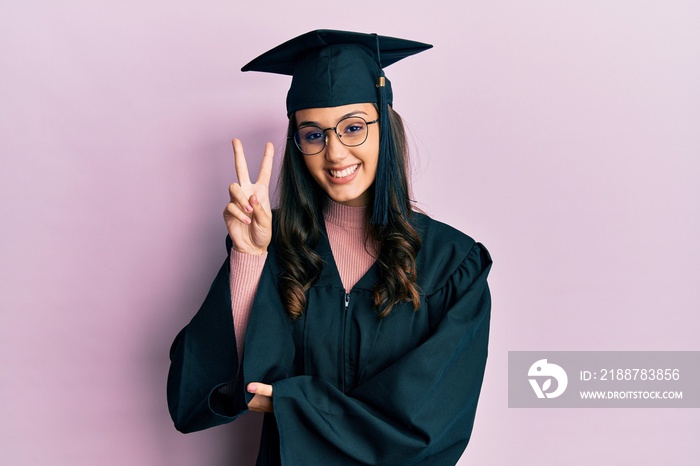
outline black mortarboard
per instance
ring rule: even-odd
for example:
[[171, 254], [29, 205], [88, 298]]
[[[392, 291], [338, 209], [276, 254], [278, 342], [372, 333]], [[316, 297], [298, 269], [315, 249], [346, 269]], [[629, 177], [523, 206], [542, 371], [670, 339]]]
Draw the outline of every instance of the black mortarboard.
[[380, 148], [375, 187], [375, 199], [372, 220], [373, 224], [385, 225], [391, 212], [389, 208], [388, 195], [390, 190], [398, 190], [398, 183], [395, 148], [390, 129], [387, 105], [392, 105], [393, 96], [389, 80], [384, 77], [383, 68], [404, 58], [431, 48], [430, 44], [373, 34], [328, 30], [316, 30], [294, 38], [272, 49], [256, 58], [243, 67], [241, 71], [256, 71], [292, 75], [292, 83], [287, 96], [287, 115], [301, 109], [331, 107], [357, 103], [374, 103], [378, 105], [380, 122]]

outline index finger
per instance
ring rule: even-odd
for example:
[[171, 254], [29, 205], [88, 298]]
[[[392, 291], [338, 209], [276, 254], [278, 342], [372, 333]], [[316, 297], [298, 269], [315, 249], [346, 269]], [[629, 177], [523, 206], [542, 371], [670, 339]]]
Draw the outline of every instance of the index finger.
[[274, 147], [272, 143], [268, 142], [266, 145], [257, 182], [263, 184], [269, 188], [273, 163], [274, 153]]
[[250, 180], [249, 175], [242, 144], [240, 140], [235, 137], [232, 141], [233, 148], [235, 161], [235, 167], [238, 180], [240, 185], [250, 184]]
[[270, 385], [258, 382], [253, 382], [248, 384], [247, 389], [248, 392], [263, 396], [272, 397], [273, 395], [273, 387]]

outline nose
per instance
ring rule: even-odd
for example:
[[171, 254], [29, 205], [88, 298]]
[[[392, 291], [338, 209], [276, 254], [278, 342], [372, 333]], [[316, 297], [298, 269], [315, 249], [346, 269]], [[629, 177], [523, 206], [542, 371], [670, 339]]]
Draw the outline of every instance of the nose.
[[345, 158], [348, 154], [347, 147], [341, 143], [339, 137], [335, 131], [331, 129], [326, 131], [326, 148], [325, 155], [326, 159], [332, 162], [336, 162], [341, 160]]

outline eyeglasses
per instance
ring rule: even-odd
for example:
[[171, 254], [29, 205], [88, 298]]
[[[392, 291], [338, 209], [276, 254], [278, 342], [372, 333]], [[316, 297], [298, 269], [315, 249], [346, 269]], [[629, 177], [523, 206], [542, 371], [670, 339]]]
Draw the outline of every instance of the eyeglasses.
[[315, 125], [304, 125], [298, 128], [293, 137], [296, 147], [305, 155], [314, 155], [323, 151], [327, 144], [328, 138], [327, 131], [333, 130], [342, 144], [348, 147], [355, 147], [361, 145], [367, 140], [368, 134], [368, 126], [378, 122], [379, 118], [369, 122], [358, 116], [349, 116], [340, 120], [335, 127], [331, 127], [323, 129]]

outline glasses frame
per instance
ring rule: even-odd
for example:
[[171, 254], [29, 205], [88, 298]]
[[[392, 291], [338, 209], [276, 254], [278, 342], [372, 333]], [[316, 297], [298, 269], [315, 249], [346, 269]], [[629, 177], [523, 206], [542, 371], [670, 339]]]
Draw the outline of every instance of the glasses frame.
[[[367, 126], [379, 122], [379, 116], [375, 120], [369, 121], [365, 120], [363, 117], [355, 115], [350, 115], [339, 120], [334, 127], [329, 127], [323, 130], [320, 126], [309, 124], [298, 127], [293, 136], [286, 138], [293, 140], [296, 147], [303, 155], [308, 156], [316, 155], [324, 150], [328, 144], [328, 136], [327, 131], [332, 130], [336, 135], [341, 143], [342, 144], [347, 147], [357, 147], [363, 144], [368, 139], [369, 130], [365, 133], [365, 137], [362, 142], [355, 144], [347, 144], [343, 141], [343, 137], [337, 131], [338, 126], [340, 126], [343, 121], [353, 118], [357, 118], [365, 122]], [[325, 134], [323, 146], [317, 152], [309, 153], [304, 152], [301, 148], [297, 138], [298, 131], [308, 127], [317, 127]]]

